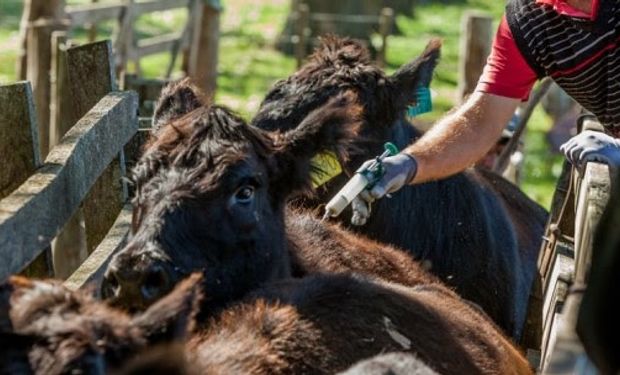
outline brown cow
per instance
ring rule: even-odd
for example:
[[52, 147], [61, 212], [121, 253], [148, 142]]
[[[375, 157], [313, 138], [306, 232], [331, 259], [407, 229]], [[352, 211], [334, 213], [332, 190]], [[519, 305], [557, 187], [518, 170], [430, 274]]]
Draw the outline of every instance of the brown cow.
[[[177, 373], [232, 374], [286, 374], [309, 373], [325, 374], [343, 370], [363, 359], [388, 351], [404, 351], [413, 353], [431, 368], [444, 374], [531, 374], [527, 362], [501, 333], [476, 309], [463, 302], [451, 291], [438, 285], [409, 288], [350, 275], [317, 275], [300, 279], [283, 280], [266, 286], [212, 320], [207, 329], [199, 331], [193, 329], [203, 285], [195, 274], [145, 312], [132, 318], [93, 299], [84, 293], [69, 291], [60, 284], [14, 278], [0, 289], [1, 304], [11, 308], [3, 313], [0, 341], [4, 349], [1, 355], [0, 372], [47, 374], [77, 373], [100, 374], [119, 369], [154, 345], [169, 343], [191, 333], [185, 340], [177, 341], [185, 348], [171, 351], [177, 359], [160, 358], [168, 367], [172, 362], [189, 368]], [[132, 363], [126, 373], [141, 373]], [[164, 368], [147, 361], [142, 366]], [[186, 362], [177, 357], [185, 351]]]

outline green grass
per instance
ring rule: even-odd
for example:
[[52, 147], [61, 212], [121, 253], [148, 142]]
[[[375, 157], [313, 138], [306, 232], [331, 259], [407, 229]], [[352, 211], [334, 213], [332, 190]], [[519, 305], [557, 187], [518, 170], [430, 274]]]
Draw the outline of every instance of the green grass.
[[[222, 18], [217, 101], [235, 109], [248, 118], [255, 112], [263, 96], [275, 81], [291, 74], [295, 69], [294, 59], [275, 50], [273, 46], [279, 33], [283, 28], [288, 10], [289, 0], [224, 0], [225, 11]], [[438, 94], [434, 101], [434, 111], [421, 117], [421, 121], [430, 122], [435, 121], [455, 105], [458, 70], [458, 50], [461, 15], [468, 10], [478, 10], [491, 14], [498, 24], [505, 2], [494, 0], [436, 0], [419, 2], [413, 18], [400, 15], [397, 19], [398, 28], [403, 34], [390, 37], [387, 55], [388, 71], [391, 72], [417, 56], [431, 37], [443, 38], [442, 58], [436, 72], [432, 87]], [[541, 110], [537, 110], [531, 120], [526, 138], [526, 153], [523, 189], [531, 197], [548, 208], [562, 158], [550, 154], [544, 137], [550, 122]], [[8, 82], [15, 78], [15, 61], [17, 54], [16, 38], [22, 3], [18, 0], [0, 0], [0, 82]], [[184, 10], [143, 16], [136, 23], [139, 37], [143, 38], [180, 30], [186, 16]], [[142, 73], [149, 77], [157, 77], [163, 74], [170, 61], [170, 56], [166, 53], [147, 57], [141, 61]], [[110, 37], [113, 29], [113, 23], [99, 25], [100, 37]], [[76, 29], [75, 37], [82, 42], [87, 37], [84, 29]], [[87, 0], [71, 0], [72, 4], [90, 2]], [[177, 58], [177, 72], [180, 63]]]

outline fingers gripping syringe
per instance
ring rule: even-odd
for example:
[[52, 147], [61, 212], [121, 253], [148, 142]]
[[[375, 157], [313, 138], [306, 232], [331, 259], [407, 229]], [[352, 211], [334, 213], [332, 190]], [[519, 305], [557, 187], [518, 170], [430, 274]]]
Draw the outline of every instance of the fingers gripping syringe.
[[384, 158], [395, 155], [399, 152], [398, 148], [393, 144], [388, 142], [384, 146], [385, 150], [381, 155], [376, 157], [374, 161], [366, 167], [362, 166], [337, 194], [329, 201], [325, 207], [325, 213], [322, 220], [324, 220], [330, 217], [336, 217], [365, 189], [370, 189], [385, 173], [382, 162]]

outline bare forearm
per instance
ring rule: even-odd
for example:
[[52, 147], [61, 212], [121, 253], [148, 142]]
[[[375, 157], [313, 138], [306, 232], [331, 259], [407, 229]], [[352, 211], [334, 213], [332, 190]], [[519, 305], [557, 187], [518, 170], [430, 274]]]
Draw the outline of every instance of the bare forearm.
[[501, 134], [502, 130], [519, 103], [518, 99], [512, 99], [481, 93], [475, 93], [459, 108], [441, 120], [419, 140], [404, 151], [414, 156], [418, 164], [417, 172], [413, 182], [417, 183], [444, 178], [468, 168], [480, 159], [495, 143]]

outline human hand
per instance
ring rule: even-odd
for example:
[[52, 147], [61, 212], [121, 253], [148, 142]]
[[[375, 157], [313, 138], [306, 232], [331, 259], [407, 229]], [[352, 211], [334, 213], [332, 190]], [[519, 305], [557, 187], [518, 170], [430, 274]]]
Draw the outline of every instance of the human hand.
[[[364, 191], [352, 201], [352, 205], [353, 215], [351, 219], [351, 223], [357, 226], [364, 225], [370, 216], [371, 212], [371, 205], [373, 201], [398, 190], [408, 183], [412, 181], [417, 171], [417, 163], [413, 156], [406, 153], [401, 153], [394, 156], [387, 157], [381, 162], [385, 172], [379, 181], [369, 190]], [[374, 162], [374, 158], [363, 164], [360, 169], [367, 168], [370, 164]]]
[[582, 168], [588, 161], [596, 161], [605, 163], [614, 168], [620, 167], [620, 141], [602, 132], [587, 130], [572, 138], [560, 147], [561, 152], [563, 152], [568, 160], [577, 168]]

